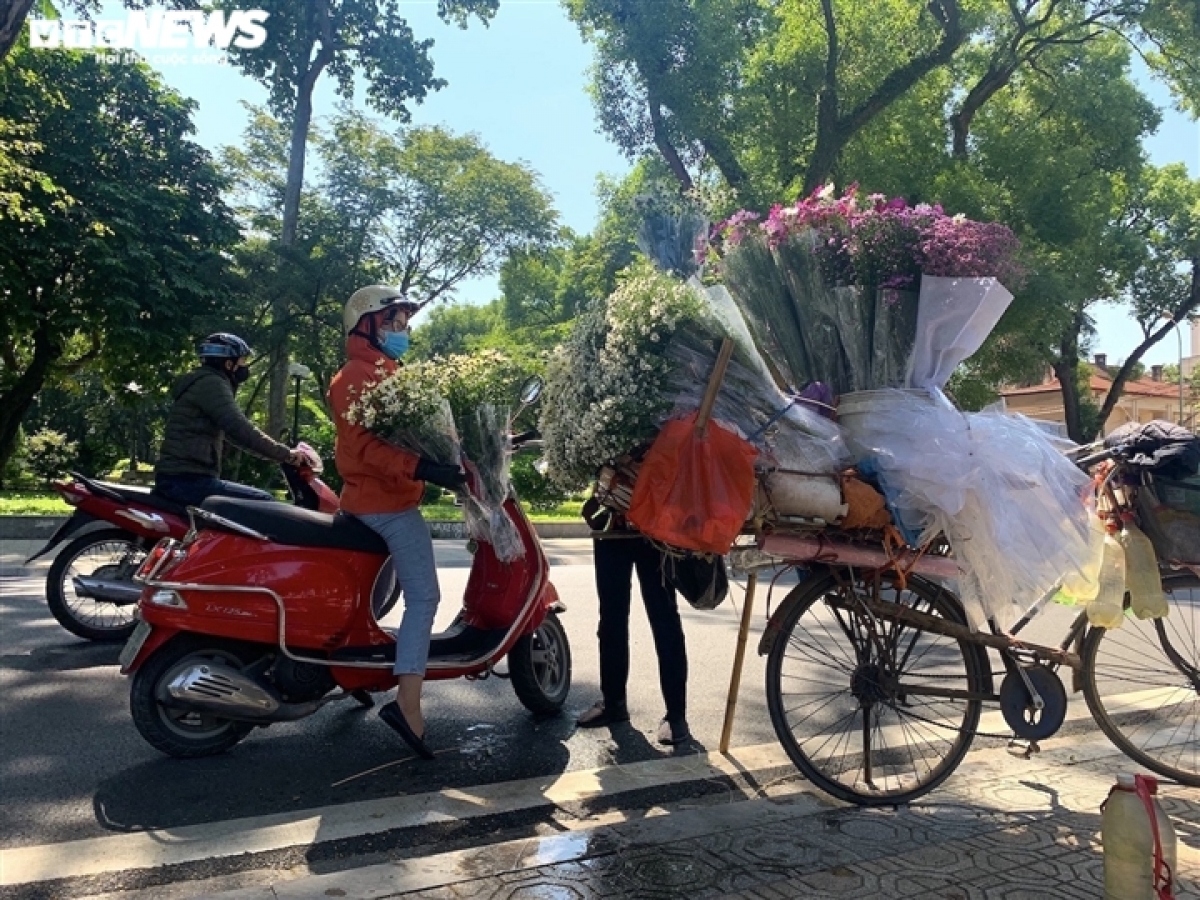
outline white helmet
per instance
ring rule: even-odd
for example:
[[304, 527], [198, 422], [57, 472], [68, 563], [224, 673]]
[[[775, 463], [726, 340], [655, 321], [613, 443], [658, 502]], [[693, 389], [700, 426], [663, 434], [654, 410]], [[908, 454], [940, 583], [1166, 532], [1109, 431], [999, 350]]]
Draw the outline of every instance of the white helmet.
[[370, 285], [355, 291], [345, 305], [343, 315], [343, 333], [349, 336], [363, 316], [388, 308], [395, 307], [406, 309], [410, 316], [416, 313], [424, 304], [409, 300], [401, 289], [393, 286], [381, 285]]

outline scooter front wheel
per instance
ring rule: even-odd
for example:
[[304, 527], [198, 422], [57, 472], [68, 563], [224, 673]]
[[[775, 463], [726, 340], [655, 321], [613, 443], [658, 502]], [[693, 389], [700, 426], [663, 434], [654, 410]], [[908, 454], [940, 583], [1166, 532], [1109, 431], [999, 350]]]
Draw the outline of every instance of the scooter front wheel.
[[130, 707], [135, 726], [145, 740], [163, 753], [178, 758], [194, 758], [219, 754], [231, 748], [245, 738], [253, 728], [252, 724], [225, 719], [211, 713], [167, 706], [159, 698], [165, 694], [165, 685], [179, 673], [184, 664], [207, 661], [243, 668], [252, 661], [250, 649], [234, 643], [192, 635], [182, 635], [176, 637], [150, 656], [136, 673], [131, 686]]
[[566, 633], [556, 613], [549, 611], [541, 624], [533, 633], [520, 637], [508, 654], [509, 668], [512, 685], [519, 700], [530, 711], [539, 715], [548, 715], [560, 712], [569, 694], [571, 682], [571, 653]]

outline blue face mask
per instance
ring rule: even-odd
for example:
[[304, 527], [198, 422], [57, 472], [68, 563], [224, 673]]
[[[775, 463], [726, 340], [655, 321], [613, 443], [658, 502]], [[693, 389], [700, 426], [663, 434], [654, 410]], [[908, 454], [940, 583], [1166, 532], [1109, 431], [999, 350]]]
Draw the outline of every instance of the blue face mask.
[[382, 352], [392, 360], [398, 360], [409, 349], [410, 343], [410, 336], [408, 332], [388, 332], [382, 338], [380, 348]]

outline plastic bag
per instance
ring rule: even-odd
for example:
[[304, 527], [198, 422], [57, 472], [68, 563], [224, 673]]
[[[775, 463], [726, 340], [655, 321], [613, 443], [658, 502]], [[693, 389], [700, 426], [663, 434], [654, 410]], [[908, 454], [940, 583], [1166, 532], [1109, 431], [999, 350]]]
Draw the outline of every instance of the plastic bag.
[[463, 421], [463, 443], [479, 476], [478, 497], [467, 493], [463, 499], [463, 511], [467, 534], [471, 537], [491, 544], [500, 561], [510, 562], [524, 555], [524, 546], [518, 530], [504, 506], [509, 494], [509, 475], [511, 447], [508, 431], [508, 410], [485, 402]]
[[880, 402], [856, 423], [850, 445], [862, 454], [860, 470], [874, 473], [910, 543], [920, 544], [944, 532], [964, 572], [958, 588], [972, 628], [981, 629], [993, 618], [1002, 628], [1012, 624], [1031, 604], [1054, 591], [1069, 572], [1084, 572], [1091, 567], [1097, 533], [1091, 526], [1090, 479], [1061, 454], [1060, 447], [1034, 421], [991, 411], [968, 414], [957, 411], [938, 390], [925, 397], [903, 391], [879, 391]]
[[678, 556], [667, 554], [665, 558], [664, 567], [668, 581], [689, 603], [694, 609], [709, 610], [717, 608], [728, 595], [728, 578], [723, 556], [694, 555]]
[[958, 278], [923, 276], [919, 295], [915, 344], [906, 383], [909, 387], [942, 389], [959, 364], [976, 352], [993, 329], [1013, 299], [1011, 294], [996, 278]]
[[755, 488], [754, 463], [758, 454], [753, 446], [716, 422], [710, 422], [703, 436], [696, 435], [697, 412], [684, 418], [671, 420], [663, 428], [642, 462], [627, 518], [641, 532], [651, 538], [672, 546], [704, 553], [725, 554], [740, 531], [750, 512]]

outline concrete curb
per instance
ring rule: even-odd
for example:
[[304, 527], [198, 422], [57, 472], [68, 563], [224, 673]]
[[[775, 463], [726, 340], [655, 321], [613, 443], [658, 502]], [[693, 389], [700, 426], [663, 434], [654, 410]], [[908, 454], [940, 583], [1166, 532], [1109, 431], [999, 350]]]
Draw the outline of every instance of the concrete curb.
[[[48, 539], [67, 517], [63, 516], [0, 516], [0, 540], [27, 540]], [[535, 530], [542, 539], [568, 538], [586, 538], [592, 533], [585, 522], [564, 521], [558, 522], [535, 523]], [[434, 538], [463, 540], [466, 536], [464, 523], [448, 521], [430, 521], [430, 527]]]

